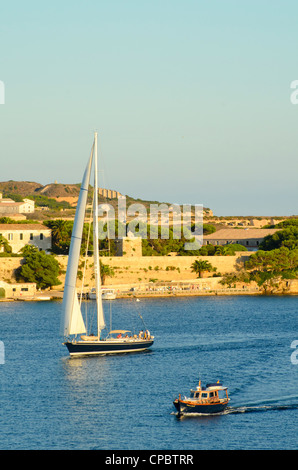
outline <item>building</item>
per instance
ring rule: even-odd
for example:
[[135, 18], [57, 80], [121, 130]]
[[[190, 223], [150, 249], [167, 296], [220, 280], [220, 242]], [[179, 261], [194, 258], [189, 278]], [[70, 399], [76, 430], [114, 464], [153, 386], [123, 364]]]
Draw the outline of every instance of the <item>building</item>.
[[99, 195], [109, 199], [118, 198], [122, 196], [122, 195], [120, 192], [113, 190], [103, 188], [99, 188], [98, 191]]
[[[0, 224], [0, 236], [2, 235], [8, 242], [11, 248], [13, 253], [17, 253], [26, 245], [32, 245], [36, 246], [40, 250], [44, 250], [47, 252], [50, 250], [52, 245], [51, 240], [51, 230], [43, 225], [39, 224]], [[3, 251], [5, 249], [0, 247], [0, 251]]]
[[2, 193], [0, 193], [0, 216], [6, 216], [18, 214], [29, 214], [34, 212], [35, 210], [35, 203], [33, 200], [29, 199], [25, 199], [21, 202], [16, 202], [13, 200], [9, 198], [4, 198], [2, 197]]
[[203, 236], [203, 245], [214, 245], [239, 244], [245, 246], [247, 249], [252, 251], [257, 249], [265, 237], [269, 235], [273, 235], [278, 229], [256, 229], [254, 228], [236, 229], [230, 228], [232, 229], [221, 229], [211, 234]]
[[35, 296], [36, 292], [36, 283], [7, 283], [3, 281], [0, 281], [0, 298], [17, 299], [26, 299], [26, 297], [32, 298], [31, 297]]

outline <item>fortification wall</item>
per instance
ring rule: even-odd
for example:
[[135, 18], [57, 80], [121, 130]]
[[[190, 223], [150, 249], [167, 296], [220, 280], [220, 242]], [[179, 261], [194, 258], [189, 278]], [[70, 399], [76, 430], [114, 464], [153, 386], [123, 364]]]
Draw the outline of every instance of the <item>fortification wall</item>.
[[[212, 266], [217, 268], [216, 274], [222, 274], [235, 271], [238, 266], [245, 260], [249, 259], [250, 253], [244, 253], [242, 252], [235, 256], [218, 256], [206, 257], [186, 256], [178, 257], [169, 256], [135, 257], [104, 257], [100, 260], [105, 264], [114, 269], [115, 275], [112, 277], [107, 277], [105, 281], [105, 285], [126, 284], [140, 282], [148, 282], [152, 279], [156, 281], [172, 281], [195, 280], [197, 277], [196, 273], [192, 272], [191, 267], [192, 263], [198, 259], [210, 262]], [[85, 274], [87, 284], [91, 285], [92, 277], [92, 270], [93, 262], [91, 257], [87, 264], [88, 268]], [[67, 260], [67, 256], [58, 256], [57, 259], [62, 269], [66, 272]], [[83, 276], [83, 259], [80, 264], [80, 269]], [[205, 273], [204, 276], [213, 276], [214, 273]], [[63, 283], [65, 275], [63, 274], [59, 278]]]

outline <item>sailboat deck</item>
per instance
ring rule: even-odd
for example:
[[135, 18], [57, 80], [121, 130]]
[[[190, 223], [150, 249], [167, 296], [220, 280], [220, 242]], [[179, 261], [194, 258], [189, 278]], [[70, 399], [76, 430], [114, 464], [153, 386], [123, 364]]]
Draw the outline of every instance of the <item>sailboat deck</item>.
[[153, 338], [147, 339], [135, 337], [126, 337], [116, 338], [112, 337], [104, 338], [101, 339], [96, 336], [81, 336], [81, 340], [73, 341], [73, 342], [77, 344], [79, 343], [83, 344], [90, 343], [106, 343], [104, 344], [111, 343], [142, 343], [146, 344], [149, 343], [153, 343]]

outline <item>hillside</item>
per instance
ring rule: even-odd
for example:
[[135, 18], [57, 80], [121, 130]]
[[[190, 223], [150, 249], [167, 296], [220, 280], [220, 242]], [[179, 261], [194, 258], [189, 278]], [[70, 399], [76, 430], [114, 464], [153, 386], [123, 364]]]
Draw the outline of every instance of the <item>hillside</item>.
[[35, 195], [42, 195], [46, 196], [50, 198], [57, 198], [61, 199], [63, 197], [78, 197], [79, 195], [80, 189], [80, 185], [78, 184], [61, 184], [55, 183], [53, 184], [49, 184], [45, 186], [36, 189], [35, 191]]
[[4, 197], [9, 194], [15, 194], [24, 197], [34, 194], [35, 192], [43, 187], [41, 184], [35, 182], [21, 181], [17, 181], [9, 180], [11, 181], [4, 182], [0, 182], [0, 192], [2, 192]]
[[19, 181], [13, 181], [11, 180], [7, 182], [0, 182], [0, 192], [2, 192], [4, 197], [9, 194], [13, 194], [25, 197], [36, 195], [42, 195], [46, 196], [50, 198], [60, 198], [64, 196], [69, 197], [78, 197], [80, 189], [80, 186], [77, 184], [49, 184], [45, 186], [35, 182]]
[[[10, 197], [14, 200], [14, 196], [18, 196], [22, 198], [33, 196], [45, 196], [49, 198], [55, 199], [60, 202], [64, 201], [68, 202], [75, 207], [80, 190], [80, 184], [64, 184], [54, 183], [43, 186], [39, 183], [22, 181], [15, 181], [11, 180], [7, 182], [0, 182], [0, 192], [2, 192], [4, 197]], [[143, 204], [148, 211], [151, 203], [160, 204], [158, 201], [148, 201], [138, 198], [134, 198], [130, 196], [126, 196], [127, 200], [126, 199], [127, 206], [136, 203]], [[104, 197], [99, 202], [108, 202], [117, 210], [118, 199], [111, 199]], [[212, 211], [210, 209], [204, 208], [205, 215], [212, 215]], [[172, 203], [166, 202], [169, 206]]]

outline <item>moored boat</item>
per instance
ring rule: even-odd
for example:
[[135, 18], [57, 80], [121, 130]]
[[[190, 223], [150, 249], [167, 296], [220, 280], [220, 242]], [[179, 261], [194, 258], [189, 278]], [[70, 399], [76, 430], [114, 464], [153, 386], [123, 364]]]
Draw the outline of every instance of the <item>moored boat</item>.
[[223, 412], [226, 408], [230, 400], [228, 396], [227, 387], [224, 387], [219, 381], [215, 383], [208, 383], [205, 387], [201, 386], [201, 380], [195, 390], [190, 389], [190, 397], [181, 398], [181, 394], [179, 394], [179, 398], [176, 398], [173, 403], [177, 411], [179, 416], [192, 413], [201, 414], [214, 414]]
[[[114, 289], [104, 288], [101, 289], [101, 294], [102, 300], [113, 300], [117, 298], [116, 293]], [[91, 300], [96, 300], [96, 289], [94, 288], [92, 288], [88, 295], [88, 298]]]

